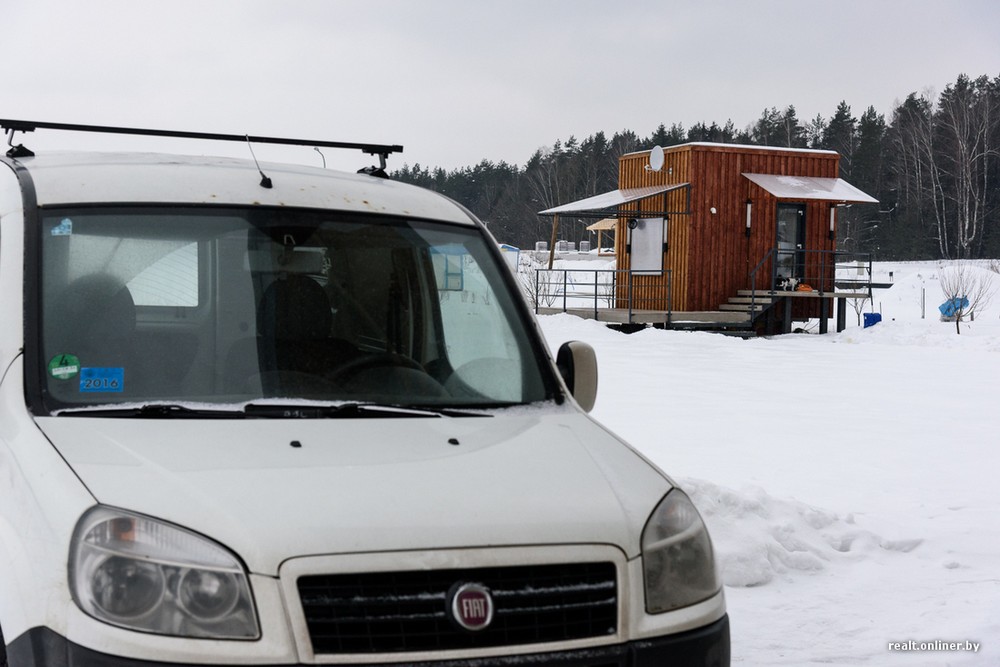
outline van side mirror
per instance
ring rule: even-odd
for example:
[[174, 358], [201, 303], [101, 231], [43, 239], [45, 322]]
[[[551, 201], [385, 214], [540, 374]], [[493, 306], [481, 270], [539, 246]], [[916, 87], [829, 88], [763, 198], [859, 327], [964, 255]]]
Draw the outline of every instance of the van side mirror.
[[596, 401], [598, 374], [596, 355], [592, 347], [585, 343], [578, 341], [570, 341], [561, 345], [558, 351], [556, 362], [558, 370], [574, 398], [583, 409], [588, 412], [592, 409]]

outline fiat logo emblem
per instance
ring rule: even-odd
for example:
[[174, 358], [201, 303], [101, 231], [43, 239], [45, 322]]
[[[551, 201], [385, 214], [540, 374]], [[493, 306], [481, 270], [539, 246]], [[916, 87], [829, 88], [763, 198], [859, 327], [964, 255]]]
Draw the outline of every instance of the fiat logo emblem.
[[489, 590], [484, 586], [474, 583], [466, 583], [455, 586], [450, 596], [450, 612], [453, 619], [460, 627], [470, 631], [478, 631], [486, 629], [493, 620], [494, 610], [493, 600]]

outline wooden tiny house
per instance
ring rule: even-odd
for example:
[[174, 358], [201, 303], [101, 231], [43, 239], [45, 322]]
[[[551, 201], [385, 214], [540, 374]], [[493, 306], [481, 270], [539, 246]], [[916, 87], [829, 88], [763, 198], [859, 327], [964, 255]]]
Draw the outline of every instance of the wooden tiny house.
[[[619, 159], [619, 190], [541, 212], [545, 215], [606, 215], [611, 201], [616, 208], [616, 250], [618, 272], [628, 271], [628, 286], [616, 279], [616, 307], [641, 303], [641, 309], [667, 311], [667, 324], [681, 313], [720, 313], [750, 310], [749, 324], [760, 330], [790, 330], [790, 320], [819, 317], [824, 331], [832, 302], [838, 288], [835, 265], [844, 259], [836, 251], [836, 207], [856, 203], [875, 203], [874, 199], [839, 178], [839, 154], [829, 151], [702, 143], [689, 144], [628, 154]], [[802, 285], [794, 294], [781, 288]], [[662, 245], [656, 242], [662, 229]], [[772, 308], [781, 301], [785, 308]], [[769, 310], [765, 323], [760, 319]]]

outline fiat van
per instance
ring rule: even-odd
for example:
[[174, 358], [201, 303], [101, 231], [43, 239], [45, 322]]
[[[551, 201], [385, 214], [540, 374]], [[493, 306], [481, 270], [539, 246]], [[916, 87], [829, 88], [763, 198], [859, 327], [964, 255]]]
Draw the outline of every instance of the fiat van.
[[379, 157], [381, 165], [354, 173], [255, 161], [250, 152], [269, 138], [248, 138], [247, 159], [133, 153], [55, 153], [14, 145], [14, 134], [32, 131], [124, 132], [110, 128], [2, 121], [12, 146], [0, 165], [0, 621], [4, 662], [12, 667], [368, 664], [641, 666], [729, 664], [728, 618], [709, 535], [694, 505], [670, 478], [587, 414], [596, 399], [597, 367], [591, 347], [567, 341], [553, 359], [495, 241], [471, 212], [444, 196], [384, 178], [385, 157], [400, 147], [344, 144]]

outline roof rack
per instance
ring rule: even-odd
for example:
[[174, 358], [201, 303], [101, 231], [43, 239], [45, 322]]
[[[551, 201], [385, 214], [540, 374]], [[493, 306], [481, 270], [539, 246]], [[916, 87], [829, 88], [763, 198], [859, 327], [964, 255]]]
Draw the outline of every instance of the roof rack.
[[35, 154], [22, 145], [13, 146], [13, 135], [16, 131], [31, 132], [37, 129], [61, 130], [83, 132], [167, 137], [269, 144], [293, 145], [360, 150], [367, 154], [379, 156], [381, 164], [380, 169], [384, 174], [387, 156], [392, 153], [402, 153], [403, 147], [399, 145], [356, 143], [244, 135], [133, 128], [43, 122], [19, 120], [0, 119], [0, 126], [8, 135], [8, 144], [12, 147], [7, 153], [8, 158], [29, 157]]

